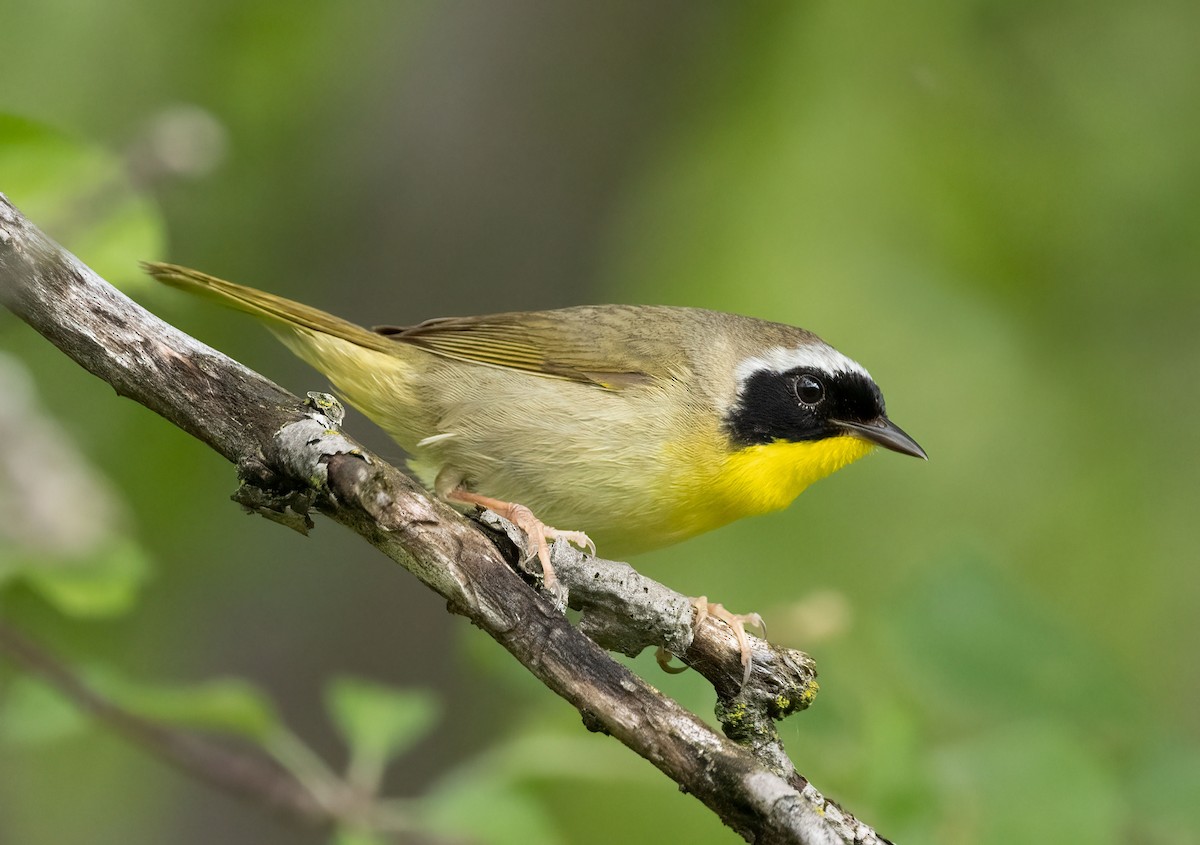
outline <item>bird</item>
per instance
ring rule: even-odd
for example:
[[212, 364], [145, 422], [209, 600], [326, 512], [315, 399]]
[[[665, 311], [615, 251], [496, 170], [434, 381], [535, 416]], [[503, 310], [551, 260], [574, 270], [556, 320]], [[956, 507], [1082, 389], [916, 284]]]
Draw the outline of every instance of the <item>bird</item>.
[[[363, 327], [300, 303], [174, 264], [145, 262], [143, 268], [162, 283], [216, 300], [260, 319], [290, 350], [328, 378], [336, 392], [392, 437], [408, 453], [410, 470], [434, 493], [452, 504], [490, 508], [526, 531], [537, 551], [547, 588], [555, 582], [546, 541], [559, 537], [616, 559], [667, 546], [742, 518], [786, 508], [806, 487], [880, 448], [924, 459], [927, 453], [887, 416], [882, 392], [866, 369], [806, 329], [751, 317], [691, 307], [646, 305], [583, 305], [558, 309], [430, 319], [410, 326]], [[757, 617], [728, 614], [722, 607], [716, 615], [738, 626]], [[748, 673], [748, 646], [743, 627], [739, 636]]]

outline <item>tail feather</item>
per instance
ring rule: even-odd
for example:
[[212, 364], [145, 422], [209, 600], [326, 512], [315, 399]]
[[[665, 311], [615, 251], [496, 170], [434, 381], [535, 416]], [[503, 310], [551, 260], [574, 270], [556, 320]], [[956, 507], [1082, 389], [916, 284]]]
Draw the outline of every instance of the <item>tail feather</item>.
[[309, 306], [268, 293], [220, 279], [193, 269], [173, 264], [154, 262], [142, 262], [143, 269], [160, 282], [216, 301], [226, 306], [252, 315], [266, 322], [274, 329], [305, 329], [339, 338], [364, 347], [386, 352], [394, 350], [395, 342], [365, 328]]

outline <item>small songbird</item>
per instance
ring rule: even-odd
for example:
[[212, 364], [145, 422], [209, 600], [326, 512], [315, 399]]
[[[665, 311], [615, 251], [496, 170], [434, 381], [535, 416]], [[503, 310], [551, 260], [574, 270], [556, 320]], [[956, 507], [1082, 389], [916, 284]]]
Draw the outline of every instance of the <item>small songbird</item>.
[[493, 509], [529, 533], [538, 548], [547, 584], [554, 580], [545, 539], [561, 536], [582, 545], [591, 538], [607, 557], [620, 557], [674, 543], [741, 518], [784, 508], [812, 483], [864, 456], [876, 446], [924, 459], [923, 449], [887, 417], [882, 393], [865, 369], [804, 329], [747, 317], [687, 307], [607, 305], [434, 319], [409, 327], [364, 328], [305, 305], [175, 265], [148, 262], [144, 268], [161, 282], [210, 297], [259, 318], [296, 354], [329, 378], [336, 390], [399, 443], [411, 457], [410, 468], [442, 499]]

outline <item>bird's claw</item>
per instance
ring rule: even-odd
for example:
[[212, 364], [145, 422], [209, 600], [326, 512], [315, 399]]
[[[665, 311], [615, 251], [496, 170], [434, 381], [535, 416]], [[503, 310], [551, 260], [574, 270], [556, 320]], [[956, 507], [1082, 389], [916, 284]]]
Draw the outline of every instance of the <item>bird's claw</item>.
[[705, 619], [710, 616], [723, 622], [729, 627], [738, 642], [743, 670], [743, 685], [749, 680], [752, 668], [752, 647], [746, 629], [747, 624], [757, 629], [766, 638], [766, 624], [759, 613], [735, 614], [728, 611], [720, 603], [709, 603], [706, 596], [701, 596], [692, 600], [696, 611], [693, 628], [698, 629]]
[[586, 533], [578, 531], [564, 531], [545, 526], [545, 538], [554, 540], [561, 539], [582, 550], [586, 551], [593, 556], [597, 554], [595, 543], [590, 539]]

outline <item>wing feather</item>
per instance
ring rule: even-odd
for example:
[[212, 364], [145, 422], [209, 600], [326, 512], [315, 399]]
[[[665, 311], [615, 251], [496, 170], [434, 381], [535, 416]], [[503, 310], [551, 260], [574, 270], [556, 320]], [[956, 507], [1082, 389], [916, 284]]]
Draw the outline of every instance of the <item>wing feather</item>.
[[[373, 330], [395, 341], [410, 344], [444, 357], [592, 384], [612, 390], [650, 382], [656, 377], [669, 376], [660, 355], [655, 355], [642, 331], [644, 313], [624, 306], [593, 307], [585, 306], [542, 312], [515, 312], [477, 317], [437, 318], [409, 327], [378, 326]], [[666, 339], [660, 337], [653, 340], [661, 345]]]

